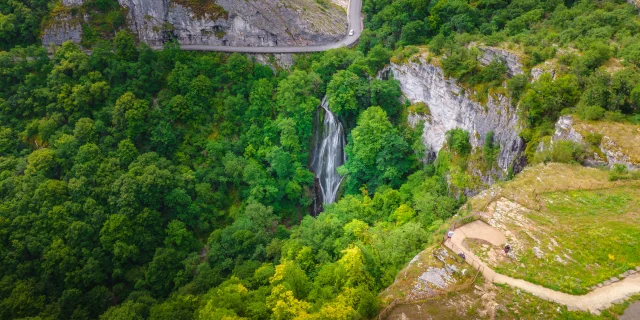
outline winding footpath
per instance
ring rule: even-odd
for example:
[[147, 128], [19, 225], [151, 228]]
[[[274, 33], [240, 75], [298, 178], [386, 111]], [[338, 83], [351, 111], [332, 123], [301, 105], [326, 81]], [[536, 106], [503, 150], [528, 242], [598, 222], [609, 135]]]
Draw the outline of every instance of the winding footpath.
[[[309, 46], [298, 46], [282, 47], [268, 46], [240, 47], [230, 46], [208, 45], [180, 45], [181, 50], [196, 51], [210, 51], [227, 52], [250, 53], [279, 54], [277, 53], [299, 53], [320, 52], [352, 45], [359, 39], [363, 29], [363, 23], [361, 10], [362, 8], [362, 0], [350, 0], [347, 12], [348, 27], [346, 36], [342, 40], [329, 44]], [[163, 46], [152, 46], [153, 49], [158, 50], [163, 49]], [[353, 34], [349, 35], [351, 30], [353, 30]]]
[[503, 246], [506, 240], [500, 231], [479, 220], [462, 226], [454, 230], [454, 235], [443, 244], [456, 253], [464, 252], [467, 262], [475, 268], [482, 271], [484, 278], [494, 283], [505, 284], [523, 290], [543, 299], [567, 306], [569, 310], [575, 310], [588, 311], [595, 314], [599, 314], [600, 310], [606, 309], [614, 303], [618, 303], [632, 295], [640, 292], [640, 272], [631, 275], [618, 282], [598, 288], [584, 295], [577, 296], [553, 290], [519, 279], [497, 273], [488, 266], [473, 253], [463, 246], [463, 241], [467, 238], [484, 240], [496, 246]]

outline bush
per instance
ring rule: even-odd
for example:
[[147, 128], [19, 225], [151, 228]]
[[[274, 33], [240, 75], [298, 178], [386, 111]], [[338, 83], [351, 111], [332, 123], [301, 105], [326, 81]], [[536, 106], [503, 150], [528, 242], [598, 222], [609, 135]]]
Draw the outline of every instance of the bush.
[[618, 111], [615, 112], [607, 111], [604, 116], [607, 120], [618, 122], [621, 122], [626, 120], [626, 116], [620, 112]]
[[454, 151], [460, 155], [464, 156], [468, 155], [471, 151], [472, 147], [469, 141], [469, 132], [458, 128], [449, 130], [446, 134], [447, 143], [450, 149]]
[[572, 141], [555, 141], [550, 149], [535, 153], [533, 162], [536, 163], [546, 162], [569, 163], [576, 163], [580, 164], [584, 161], [586, 154], [585, 149], [583, 145]]
[[585, 140], [591, 145], [596, 147], [600, 145], [603, 137], [602, 134], [598, 133], [590, 133], [585, 136]]
[[636, 180], [640, 179], [640, 170], [629, 171], [626, 165], [622, 164], [614, 164], [613, 168], [609, 172], [609, 181], [626, 180]]
[[431, 115], [430, 109], [428, 105], [425, 104], [427, 103], [422, 102], [418, 102], [416, 103], [411, 105], [406, 109], [411, 113], [412, 113], [420, 115]]
[[604, 118], [606, 110], [603, 108], [599, 106], [589, 106], [581, 109], [580, 112], [581, 117], [585, 120], [599, 120], [603, 118]]
[[432, 38], [432, 39], [429, 43], [429, 49], [432, 53], [436, 55], [440, 55], [445, 46], [446, 42], [444, 36], [441, 34], [439, 34]]
[[585, 157], [585, 152], [584, 147], [580, 144], [576, 143], [572, 141], [557, 141], [554, 145], [551, 151], [551, 159], [553, 162], [568, 163], [582, 163]]
[[495, 162], [500, 151], [500, 145], [494, 143], [494, 131], [489, 131], [486, 135], [483, 150], [483, 156], [489, 166], [492, 166]]
[[529, 83], [528, 77], [524, 74], [519, 74], [514, 76], [507, 81], [507, 88], [513, 104], [516, 104], [519, 100], [521, 96], [525, 91], [528, 87]]

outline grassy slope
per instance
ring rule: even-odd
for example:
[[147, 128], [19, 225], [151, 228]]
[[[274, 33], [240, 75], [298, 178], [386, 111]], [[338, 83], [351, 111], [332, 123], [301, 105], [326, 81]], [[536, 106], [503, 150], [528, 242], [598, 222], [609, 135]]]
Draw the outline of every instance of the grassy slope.
[[[540, 211], [531, 211], [527, 218], [536, 224], [536, 230], [531, 232], [531, 236], [523, 233], [517, 234], [525, 242], [525, 249], [520, 254], [516, 263], [509, 261], [500, 265], [495, 271], [543, 285], [549, 288], [575, 294], [585, 294], [588, 288], [640, 265], [640, 186], [630, 186], [602, 190], [586, 191], [552, 192], [542, 195], [543, 206]], [[542, 258], [535, 257], [532, 247], [539, 247], [545, 253]]]
[[[493, 201], [497, 199], [518, 204], [526, 213], [527, 233], [506, 221], [505, 226], [515, 232], [522, 245], [519, 251], [517, 263], [504, 259], [497, 262], [499, 272], [559, 290], [576, 294], [585, 293], [589, 287], [640, 264], [640, 181], [614, 182], [608, 181], [608, 171], [565, 164], [549, 164], [529, 167], [512, 181], [500, 183], [469, 201], [474, 211], [495, 209]], [[538, 298], [510, 287], [487, 284], [479, 277], [475, 286], [416, 304], [400, 305], [393, 310], [388, 319], [401, 319], [403, 314], [409, 319], [431, 319], [491, 318], [492, 312], [496, 319], [543, 319], [552, 318], [575, 319], [616, 319], [626, 308], [630, 302], [640, 300], [640, 294], [605, 311], [599, 316], [584, 312], [573, 312], [562, 306]], [[418, 276], [431, 265], [437, 266], [435, 261], [420, 258], [421, 264], [414, 264], [408, 268], [406, 279], [399, 275], [400, 280], [379, 295], [386, 305], [396, 298], [406, 296]], [[533, 246], [541, 247], [545, 254], [542, 259], [535, 257], [532, 250]], [[429, 257], [434, 250], [432, 245], [420, 254]], [[556, 261], [555, 255], [561, 256], [564, 263]], [[471, 245], [480, 251], [481, 245]], [[565, 253], [575, 261], [566, 258]]]
[[[511, 241], [517, 244], [517, 261], [503, 259], [495, 262], [496, 271], [561, 291], [574, 294], [585, 294], [590, 287], [619, 274], [640, 264], [640, 182], [634, 181], [616, 183], [608, 181], [608, 173], [601, 170], [570, 165], [550, 164], [528, 168], [514, 180], [495, 187], [471, 200], [473, 210], [482, 210], [485, 206], [491, 211], [501, 212], [497, 222], [505, 233], [512, 233]], [[535, 256], [533, 247], [539, 248], [543, 253], [542, 259]], [[486, 203], [504, 196], [502, 200], [489, 206]], [[517, 210], [506, 207], [502, 201], [515, 205]], [[539, 195], [536, 200], [534, 189]]]

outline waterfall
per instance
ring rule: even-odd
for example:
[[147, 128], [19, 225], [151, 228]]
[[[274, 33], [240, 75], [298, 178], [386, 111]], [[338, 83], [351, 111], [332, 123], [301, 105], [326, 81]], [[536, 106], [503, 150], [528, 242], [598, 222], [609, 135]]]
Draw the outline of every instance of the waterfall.
[[328, 102], [325, 96], [321, 105], [318, 109], [315, 126], [315, 143], [312, 163], [311, 168], [315, 172], [322, 198], [321, 202], [327, 204], [332, 203], [336, 201], [337, 193], [342, 179], [335, 169], [346, 162], [346, 154], [344, 153], [345, 139], [345, 135], [343, 127], [336, 117], [328, 108]]

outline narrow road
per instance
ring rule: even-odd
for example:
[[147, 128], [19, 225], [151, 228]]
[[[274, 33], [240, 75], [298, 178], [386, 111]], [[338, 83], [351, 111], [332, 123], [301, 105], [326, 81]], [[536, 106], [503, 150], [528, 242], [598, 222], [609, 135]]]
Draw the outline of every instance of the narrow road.
[[[338, 48], [345, 46], [350, 46], [358, 40], [363, 30], [363, 23], [361, 10], [362, 6], [362, 0], [350, 0], [347, 12], [348, 26], [346, 35], [341, 41], [323, 45], [307, 46], [277, 47], [269, 46], [247, 47], [222, 46], [216, 45], [181, 45], [181, 50], [196, 51], [209, 51], [228, 52], [251, 53], [299, 53], [320, 52]], [[160, 50], [164, 47], [161, 46], [152, 46], [153, 49]], [[353, 30], [353, 35], [349, 35], [350, 30]]]
[[505, 242], [504, 237], [496, 236], [500, 231], [481, 221], [473, 221], [454, 230], [454, 235], [443, 244], [456, 253], [464, 252], [467, 262], [475, 268], [482, 271], [483, 277], [489, 281], [496, 283], [505, 284], [523, 290], [543, 299], [567, 306], [571, 310], [589, 311], [599, 315], [599, 311], [608, 308], [615, 302], [617, 303], [640, 291], [640, 273], [636, 273], [625, 278], [618, 282], [598, 288], [584, 295], [578, 296], [552, 290], [520, 279], [513, 278], [497, 273], [489, 267], [472, 252], [464, 248], [463, 242], [467, 237], [487, 241], [493, 245], [502, 246]]

